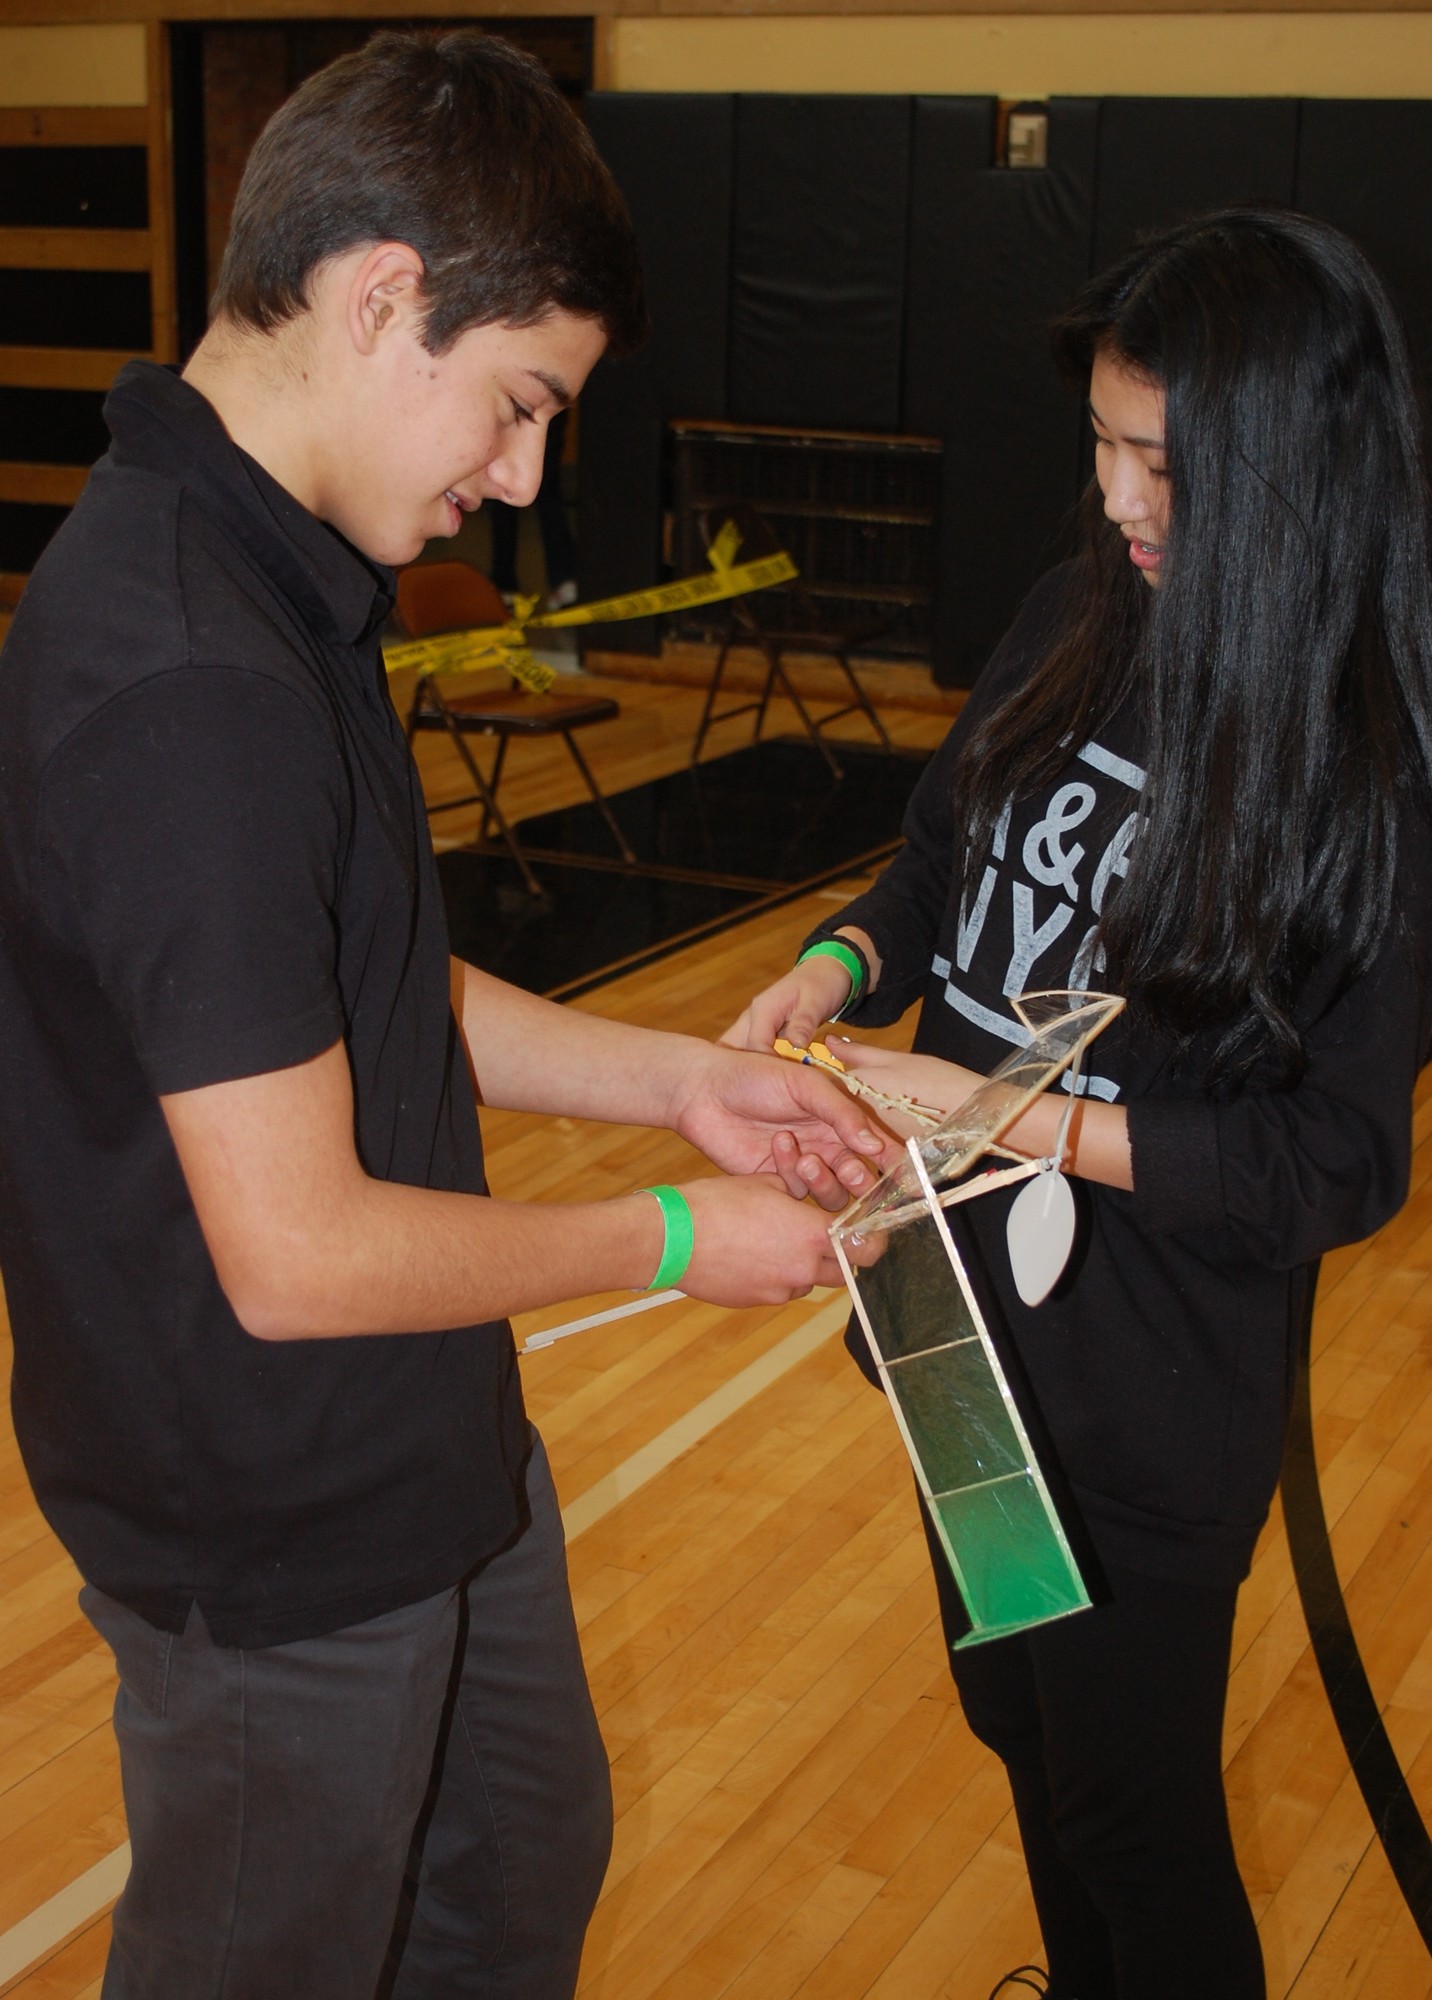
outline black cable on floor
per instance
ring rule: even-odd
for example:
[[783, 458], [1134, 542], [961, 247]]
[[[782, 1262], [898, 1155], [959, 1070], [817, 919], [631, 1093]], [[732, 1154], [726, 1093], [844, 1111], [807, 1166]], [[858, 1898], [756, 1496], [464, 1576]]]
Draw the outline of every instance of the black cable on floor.
[[1313, 1285], [1310, 1281], [1307, 1313], [1282, 1476], [1286, 1528], [1299, 1595], [1314, 1654], [1337, 1728], [1377, 1834], [1404, 1899], [1427, 1948], [1432, 1953], [1432, 1842], [1388, 1735], [1353, 1633], [1329, 1538], [1314, 1450], [1308, 1359]]

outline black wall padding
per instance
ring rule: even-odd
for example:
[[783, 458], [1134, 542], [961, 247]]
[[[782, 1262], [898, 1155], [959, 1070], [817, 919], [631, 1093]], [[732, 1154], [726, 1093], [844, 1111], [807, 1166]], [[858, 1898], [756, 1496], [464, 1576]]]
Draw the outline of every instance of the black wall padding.
[[726, 305], [730, 282], [731, 189], [734, 99], [729, 95], [596, 93], [586, 99], [588, 127], [625, 196], [643, 253], [651, 329], [650, 338], [633, 361], [632, 372], [643, 377], [669, 417], [722, 417], [726, 399]]
[[[578, 581], [583, 600], [643, 587], [660, 580], [664, 425], [674, 417], [725, 417], [734, 100], [730, 95], [592, 93], [584, 102], [590, 131], [627, 200], [644, 259], [653, 334], [643, 351], [627, 361], [599, 364], [583, 396], [580, 419]], [[655, 619], [584, 628], [585, 643], [655, 653], [661, 644]]]
[[1296, 205], [1345, 229], [1369, 256], [1389, 286], [1405, 321], [1425, 406], [1432, 410], [1432, 104], [1425, 101], [1307, 101], [1303, 104]]
[[148, 226], [148, 167], [145, 147], [0, 147], [0, 227], [143, 228]]
[[[621, 383], [605, 386], [594, 378], [582, 400], [579, 443], [577, 575], [580, 601], [587, 602], [651, 586], [662, 580], [661, 545], [663, 505], [664, 431], [662, 421], [643, 396]], [[652, 617], [610, 625], [594, 624], [580, 628], [578, 636], [582, 646], [656, 655], [661, 649], [660, 624]]]
[[1103, 267], [1131, 247], [1137, 233], [1175, 222], [1196, 211], [1240, 200], [1292, 201], [1295, 187], [1300, 104], [1296, 99], [1154, 99], [1111, 97], [1102, 100], [1099, 145], [1095, 268]]
[[968, 315], [969, 294], [978, 274], [970, 267], [969, 220], [977, 179], [993, 166], [998, 102], [991, 97], [927, 97], [914, 100], [911, 153], [902, 417], [901, 428], [911, 434], [941, 435], [967, 408], [968, 396], [954, 369], [952, 348], [952, 325]]
[[108, 448], [109, 434], [102, 415], [104, 391], [0, 387], [0, 460], [89, 466]]
[[149, 273], [52, 269], [0, 269], [0, 321], [10, 342], [33, 346], [147, 351], [153, 346]]
[[734, 421], [892, 431], [899, 427], [904, 274], [912, 100], [905, 97], [754, 96], [737, 99], [735, 199], [729, 413]]
[[1008, 170], [993, 166], [994, 106], [988, 99], [917, 99], [915, 114], [904, 420], [906, 430], [942, 435], [945, 441], [932, 662], [937, 681], [970, 686], [1036, 577], [1064, 552], [1064, 533], [1079, 484], [1080, 403], [1057, 375], [1049, 351], [1047, 326], [1090, 272], [1098, 104], [1095, 100], [1055, 99], [1050, 104], [1048, 167]]
[[26, 574], [33, 569], [45, 547], [67, 517], [69, 509], [63, 506], [0, 501], [0, 571]]

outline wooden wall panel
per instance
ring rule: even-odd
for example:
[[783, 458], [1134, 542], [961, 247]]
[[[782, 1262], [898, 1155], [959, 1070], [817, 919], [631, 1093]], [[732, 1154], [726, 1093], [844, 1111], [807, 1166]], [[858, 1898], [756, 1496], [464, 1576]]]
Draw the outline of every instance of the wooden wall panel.
[[78, 498], [88, 477], [88, 468], [57, 465], [0, 463], [0, 500], [43, 506], [71, 506]]
[[169, 40], [165, 26], [152, 21], [148, 30], [148, 183], [150, 223], [151, 351], [155, 359], [168, 363], [178, 359], [174, 254], [174, 212], [170, 126]]
[[108, 390], [122, 365], [134, 356], [128, 352], [12, 346], [0, 346], [0, 385], [20, 387], [93, 389]]
[[0, 146], [136, 146], [148, 143], [149, 113], [142, 107], [99, 108], [67, 107], [33, 108], [0, 107]]
[[[895, 16], [924, 15], [1035, 16], [1371, 14], [1418, 14], [1426, 11], [1425, 0], [1265, 0], [1254, 10], [1243, 0], [950, 0], [948, 0], [762, 0], [760, 16]], [[233, 0], [0, 0], [0, 25], [233, 19]], [[665, 18], [677, 13], [689, 16], [752, 16], [751, 0], [623, 0], [483, 0], [482, 19], [531, 17]], [[243, 11], [246, 19], [389, 19], [407, 12], [424, 19], [473, 18], [472, 0], [424, 0], [406, 9], [389, 0], [246, 0]]]
[[149, 230], [94, 230], [51, 228], [0, 228], [0, 268], [18, 268], [34, 270], [143, 271], [150, 269], [151, 239]]
[[[69, 408], [48, 451], [42, 433], [60, 408], [54, 397], [92, 397], [108, 389], [119, 369], [137, 353], [171, 360], [176, 354], [166, 29], [156, 22], [148, 28], [148, 108], [37, 107], [0, 109], [0, 144], [12, 166], [0, 235], [0, 324], [8, 337], [0, 346], [0, 561], [7, 600], [83, 488], [91, 461], [76, 447], [87, 435], [92, 453], [104, 447], [91, 407], [77, 429]], [[96, 338], [124, 344], [100, 349]]]

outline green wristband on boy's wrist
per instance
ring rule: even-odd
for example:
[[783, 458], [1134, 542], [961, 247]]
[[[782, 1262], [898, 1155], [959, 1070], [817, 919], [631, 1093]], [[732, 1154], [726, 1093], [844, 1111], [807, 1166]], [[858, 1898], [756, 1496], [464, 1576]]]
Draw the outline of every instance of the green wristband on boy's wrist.
[[694, 1250], [694, 1224], [689, 1205], [678, 1189], [665, 1185], [643, 1189], [656, 1199], [661, 1210], [664, 1228], [663, 1250], [655, 1275], [644, 1289], [654, 1291], [672, 1288], [686, 1275]]
[[839, 1020], [862, 1000], [869, 984], [869, 968], [863, 952], [842, 939], [826, 939], [813, 944], [801, 953], [797, 961], [798, 965], [818, 956], [831, 957], [844, 966], [850, 975], [851, 983], [850, 992], [841, 1007], [827, 1018]]

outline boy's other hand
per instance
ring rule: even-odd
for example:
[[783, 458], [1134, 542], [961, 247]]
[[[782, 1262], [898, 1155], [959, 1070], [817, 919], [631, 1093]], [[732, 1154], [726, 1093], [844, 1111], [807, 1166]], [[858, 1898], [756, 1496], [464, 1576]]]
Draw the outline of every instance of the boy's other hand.
[[[726, 1307], [780, 1304], [808, 1293], [814, 1286], [841, 1287], [844, 1278], [830, 1241], [827, 1218], [820, 1207], [790, 1198], [776, 1174], [713, 1178], [684, 1183], [680, 1190], [691, 1206], [694, 1234], [693, 1256], [678, 1289], [692, 1297]], [[877, 1242], [861, 1257], [870, 1262], [881, 1246]]]
[[775, 1174], [789, 1195], [811, 1194], [823, 1208], [836, 1212], [871, 1185], [875, 1177], [898, 1155], [899, 1147], [840, 1086], [817, 1070], [768, 1055], [736, 1052], [711, 1044], [685, 1071], [680, 1098], [667, 1122], [729, 1174]]

